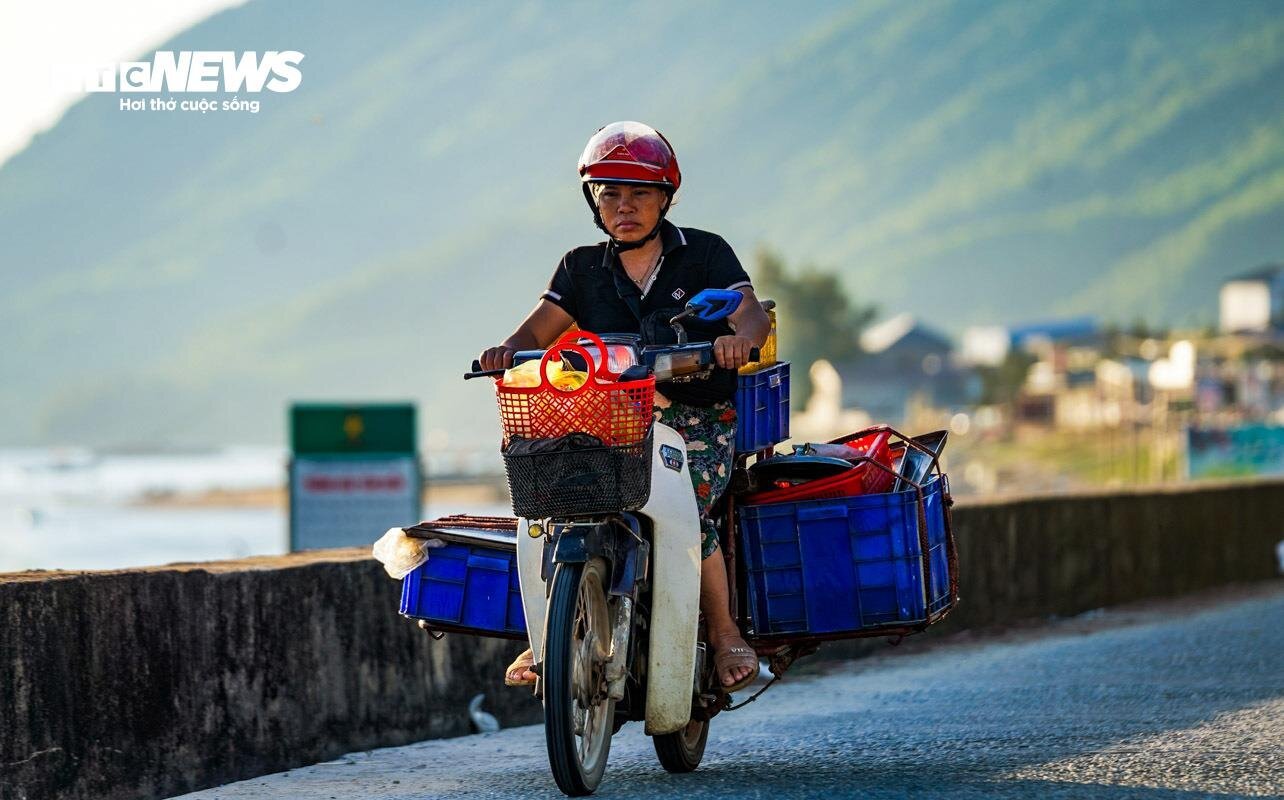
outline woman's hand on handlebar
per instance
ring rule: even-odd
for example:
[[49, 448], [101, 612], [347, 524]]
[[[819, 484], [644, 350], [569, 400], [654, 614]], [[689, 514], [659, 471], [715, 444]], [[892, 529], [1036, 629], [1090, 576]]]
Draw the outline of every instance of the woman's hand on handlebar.
[[535, 308], [521, 324], [515, 332], [500, 345], [485, 350], [478, 359], [484, 371], [512, 368], [514, 354], [522, 350], [541, 349], [551, 343], [574, 323], [574, 318], [564, 310], [547, 299], [541, 299]]
[[479, 358], [480, 364], [483, 370], [509, 369], [512, 365], [514, 353], [518, 352], [518, 348], [505, 345], [500, 345], [486, 349]]
[[749, 363], [751, 359], [750, 353], [754, 346], [750, 339], [737, 335], [726, 335], [717, 338], [713, 344], [714, 358], [719, 367], [730, 369], [737, 369]]

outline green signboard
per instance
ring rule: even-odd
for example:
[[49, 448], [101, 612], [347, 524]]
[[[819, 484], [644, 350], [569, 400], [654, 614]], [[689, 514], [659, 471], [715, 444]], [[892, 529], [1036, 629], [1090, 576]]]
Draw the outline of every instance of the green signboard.
[[291, 449], [295, 455], [317, 453], [327, 454], [344, 453], [414, 453], [416, 449], [415, 407], [411, 404], [378, 404], [356, 405], [328, 404], [295, 404], [290, 410]]
[[296, 404], [290, 408], [290, 539], [291, 551], [371, 544], [390, 527], [414, 524], [421, 520], [422, 474], [416, 444], [415, 407], [411, 404]]

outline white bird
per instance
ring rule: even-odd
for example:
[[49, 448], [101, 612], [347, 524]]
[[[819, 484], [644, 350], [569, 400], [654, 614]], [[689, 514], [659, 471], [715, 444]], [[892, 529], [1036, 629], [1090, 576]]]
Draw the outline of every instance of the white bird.
[[492, 733], [500, 730], [500, 724], [496, 717], [480, 709], [485, 696], [482, 692], [473, 697], [469, 704], [469, 715], [474, 725], [480, 733]]

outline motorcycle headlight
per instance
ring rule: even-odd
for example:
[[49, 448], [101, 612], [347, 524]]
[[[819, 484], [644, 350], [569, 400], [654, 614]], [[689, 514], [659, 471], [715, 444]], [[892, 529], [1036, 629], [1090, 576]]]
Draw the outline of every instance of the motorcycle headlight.
[[[615, 343], [609, 343], [605, 345], [607, 353], [607, 362], [608, 368], [613, 374], [618, 374], [639, 362], [637, 351], [632, 345]], [[586, 348], [592, 356], [596, 367], [601, 368], [601, 355], [596, 345], [588, 340], [580, 340], [580, 344]]]
[[639, 363], [636, 349], [628, 345], [611, 344], [606, 346], [608, 351], [608, 366], [611, 371], [617, 374]]

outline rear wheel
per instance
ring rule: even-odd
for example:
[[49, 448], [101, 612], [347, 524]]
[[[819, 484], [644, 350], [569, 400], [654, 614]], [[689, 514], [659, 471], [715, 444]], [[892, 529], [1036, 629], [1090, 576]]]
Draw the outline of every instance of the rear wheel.
[[709, 721], [692, 719], [684, 729], [671, 733], [654, 736], [653, 743], [658, 759], [665, 770], [671, 773], [687, 773], [695, 770], [702, 760], [709, 731]]
[[606, 566], [601, 558], [582, 564], [559, 564], [554, 575], [548, 611], [543, 675], [546, 740], [551, 769], [559, 788], [568, 796], [590, 795], [599, 785], [605, 770], [613, 727], [614, 703], [608, 698], [605, 671], [611, 644], [610, 617], [605, 586]]

